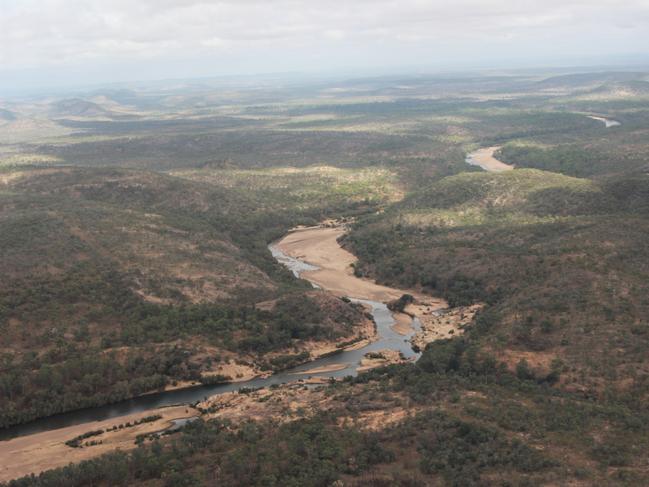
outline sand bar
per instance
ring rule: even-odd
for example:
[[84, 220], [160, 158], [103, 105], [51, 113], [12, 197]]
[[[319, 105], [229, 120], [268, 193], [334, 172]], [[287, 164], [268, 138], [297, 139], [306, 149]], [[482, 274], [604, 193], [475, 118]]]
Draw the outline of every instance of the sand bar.
[[501, 172], [514, 169], [514, 166], [503, 163], [494, 157], [495, 152], [501, 148], [498, 145], [493, 147], [488, 147], [477, 150], [471, 153], [467, 156], [466, 161], [469, 164], [478, 166], [489, 172]]
[[[0, 482], [10, 480], [31, 473], [37, 474], [43, 471], [68, 465], [70, 463], [77, 463], [117, 449], [127, 450], [135, 448], [135, 439], [137, 435], [163, 430], [172, 425], [174, 420], [197, 416], [200, 412], [188, 406], [175, 406], [150, 410], [126, 416], [95, 422], [81, 424], [16, 438], [0, 442]], [[107, 429], [120, 424], [133, 423], [145, 417], [159, 414], [161, 419], [91, 437], [88, 441], [101, 441], [101, 444], [79, 448], [68, 447], [65, 442], [90, 431]]]
[[285, 253], [291, 257], [305, 261], [319, 268], [315, 270], [302, 272], [301, 276], [322, 288], [338, 296], [376, 301], [385, 303], [399, 298], [404, 294], [412, 294], [427, 301], [435, 301], [441, 304], [444, 300], [432, 298], [409, 290], [399, 289], [381, 285], [370, 280], [357, 277], [353, 275], [353, 265], [357, 260], [355, 256], [340, 246], [338, 240], [346, 231], [341, 227], [328, 228], [323, 226], [315, 228], [299, 229], [288, 234], [276, 244]]

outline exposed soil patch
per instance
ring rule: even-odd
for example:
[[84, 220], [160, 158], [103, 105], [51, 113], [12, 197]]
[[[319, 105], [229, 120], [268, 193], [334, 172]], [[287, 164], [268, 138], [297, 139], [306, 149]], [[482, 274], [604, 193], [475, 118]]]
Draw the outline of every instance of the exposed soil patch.
[[396, 350], [385, 349], [378, 351], [370, 352], [366, 353], [357, 370], [359, 372], [370, 370], [379, 367], [387, 366], [387, 365], [403, 363], [407, 361], [400, 352]]
[[449, 338], [463, 333], [466, 325], [472, 322], [476, 313], [484, 306], [481, 304], [475, 304], [470, 306], [453, 308], [443, 312], [438, 311], [428, 305], [415, 302], [407, 306], [405, 311], [419, 318], [421, 325], [421, 330], [417, 332], [411, 340], [412, 344], [422, 350], [425, 348], [426, 344], [439, 339]]

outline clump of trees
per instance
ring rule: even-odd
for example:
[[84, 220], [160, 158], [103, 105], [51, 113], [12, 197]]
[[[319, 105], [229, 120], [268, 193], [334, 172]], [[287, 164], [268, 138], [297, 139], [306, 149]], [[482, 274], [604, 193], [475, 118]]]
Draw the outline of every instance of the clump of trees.
[[81, 447], [83, 440], [87, 439], [94, 436], [98, 436], [104, 433], [104, 430], [93, 430], [82, 434], [72, 439], [65, 442], [66, 445], [73, 448], [77, 448]]
[[387, 306], [391, 311], [403, 312], [407, 305], [414, 302], [414, 297], [409, 294], [403, 294], [401, 297], [388, 303]]

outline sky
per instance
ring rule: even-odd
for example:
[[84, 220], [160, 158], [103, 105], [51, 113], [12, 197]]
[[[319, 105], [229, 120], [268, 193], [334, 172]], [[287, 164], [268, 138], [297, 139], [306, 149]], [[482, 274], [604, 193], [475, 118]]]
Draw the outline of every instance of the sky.
[[22, 87], [78, 85], [156, 79], [204, 77], [260, 73], [359, 71], [371, 69], [395, 72], [408, 69], [441, 70], [632, 63], [649, 61], [649, 0], [302, 0], [0, 0], [0, 90], [16, 90]]

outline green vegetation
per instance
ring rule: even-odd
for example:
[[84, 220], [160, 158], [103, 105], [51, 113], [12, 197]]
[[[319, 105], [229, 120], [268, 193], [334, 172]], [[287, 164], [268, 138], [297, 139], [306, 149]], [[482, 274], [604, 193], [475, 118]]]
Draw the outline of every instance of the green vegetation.
[[525, 167], [534, 168], [566, 174], [571, 176], [584, 177], [615, 172], [622, 172], [640, 168], [647, 163], [646, 158], [641, 154], [634, 154], [630, 156], [623, 154], [615, 154], [610, 150], [604, 151], [590, 147], [584, 147], [583, 141], [582, 144], [569, 144], [546, 148], [531, 145], [519, 144], [506, 144], [495, 156], [504, 162], [514, 164], [518, 167]]
[[[280, 359], [269, 360], [268, 353], [292, 353], [304, 340], [341, 341], [354, 334], [354, 325], [363, 320], [363, 313], [350, 304], [311, 291], [306, 283], [293, 280], [288, 272], [273, 260], [265, 244], [308, 215], [330, 216], [346, 202], [332, 195], [332, 207], [298, 208], [278, 218], [279, 208], [262, 208], [235, 189], [208, 185], [162, 175], [122, 170], [63, 169], [44, 172], [37, 170], [20, 173], [0, 197], [0, 241], [4, 250], [0, 265], [4, 278], [0, 288], [0, 344], [4, 349], [0, 374], [0, 424], [5, 426], [60, 412], [118, 401], [162, 387], [174, 381], [198, 381], [218, 360], [204, 356], [200, 349], [213, 346], [228, 358], [240, 358], [259, 367], [280, 369]], [[366, 190], [363, 185], [345, 190], [345, 195]], [[261, 301], [275, 302], [270, 309], [255, 307]]]
[[[237, 486], [309, 485], [325, 487], [343, 478], [356, 485], [420, 485], [425, 476], [433, 475], [454, 485], [479, 485], [480, 472], [505, 468], [512, 469], [525, 477], [550, 469], [555, 464], [518, 441], [510, 442], [494, 430], [451, 418], [441, 412], [418, 415], [396, 428], [390, 428], [379, 433], [364, 432], [352, 427], [343, 428], [335, 426], [331, 417], [319, 416], [277, 427], [268, 423], [245, 423], [236, 433], [226, 424], [215, 421], [205, 423], [198, 421], [186, 427], [182, 436], [166, 448], [157, 442], [139, 448], [132, 454], [120, 453], [43, 474], [39, 477], [8, 483], [12, 487], [61, 485], [79, 486], [105, 481], [114, 486], [161, 479], [153, 485], [206, 485], [215, 481]], [[376, 465], [394, 462], [400, 444], [417, 445], [419, 464], [413, 471], [406, 469], [392, 476], [367, 473], [371, 469], [376, 471]], [[268, 442], [267, 437], [273, 437], [275, 442]]]
[[[478, 485], [506, 483], [539, 485], [555, 482], [578, 481], [594, 484], [625, 482], [631, 485], [642, 485], [642, 478], [635, 474], [632, 467], [643, 461], [636, 456], [647, 448], [646, 412], [641, 414], [613, 401], [596, 403], [578, 394], [553, 389], [547, 380], [517, 378], [490, 356], [478, 351], [470, 336], [429, 345], [417, 365], [387, 367], [327, 387], [328, 411], [281, 424], [272, 421], [246, 422], [237, 425], [217, 420], [192, 422], [177, 437], [141, 444], [133, 453], [117, 453], [7, 484], [12, 487], [62, 485], [178, 485], [186, 479], [188, 485], [207, 485], [217, 481], [227, 485], [301, 485], [328, 486], [337, 481], [356, 486], [385, 485]], [[413, 413], [401, 421], [373, 431], [362, 428], [351, 419], [406, 407]]]
[[[231, 362], [276, 371], [309, 360], [304, 342], [352, 343], [363, 309], [315, 290], [276, 263], [265, 246], [296, 224], [311, 225], [328, 218], [355, 218], [343, 244], [358, 256], [356, 275], [446, 298], [451, 307], [486, 303], [462, 336], [428, 345], [417, 363], [385, 367], [327, 386], [322, 404], [258, 421], [194, 421], [176, 435], [140, 442], [132, 452], [120, 452], [12, 482], [11, 487], [69, 485], [311, 485], [315, 486], [526, 485], [646, 485], [649, 379], [649, 249], [646, 242], [649, 231], [649, 100], [644, 73], [591, 73], [578, 75], [371, 79], [299, 87], [220, 90], [208, 84], [185, 91], [106, 91], [109, 104], [79, 98], [55, 101], [51, 106], [0, 109], [0, 366], [0, 427], [63, 411], [117, 401], [183, 381], [214, 383], [233, 379], [217, 372], [219, 364]], [[496, 156], [517, 169], [494, 175], [465, 164], [466, 152], [498, 145]], [[602, 115], [623, 122], [610, 130], [587, 115]], [[406, 295], [389, 306], [401, 310], [412, 298]]]
[[89, 431], [78, 436], [70, 440], [66, 441], [66, 445], [73, 448], [77, 448], [81, 447], [81, 444], [83, 440], [90, 438], [94, 436], [98, 436], [104, 433], [104, 430], [92, 430], [94, 431]]
[[[506, 360], [511, 360], [521, 351], [528, 351], [548, 374], [551, 360], [561, 360], [566, 370], [561, 383], [566, 386], [584, 388], [601, 395], [609, 386], [632, 401], [647, 384], [642, 372], [649, 343], [631, 330], [643, 325], [649, 312], [644, 285], [649, 277], [644, 241], [647, 230], [647, 204], [639, 202], [649, 189], [649, 178], [644, 174], [635, 174], [596, 182], [529, 170], [516, 170], [506, 174], [467, 174], [445, 179], [415, 194], [388, 212], [359, 222], [346, 242], [360, 258], [355, 272], [378, 277], [381, 281], [408, 287], [422, 287], [447, 298], [452, 306], [482, 301], [489, 303], [489, 329], [481, 338], [483, 346], [496, 351]], [[633, 368], [636, 387], [622, 393], [613, 385], [621, 372]]]

